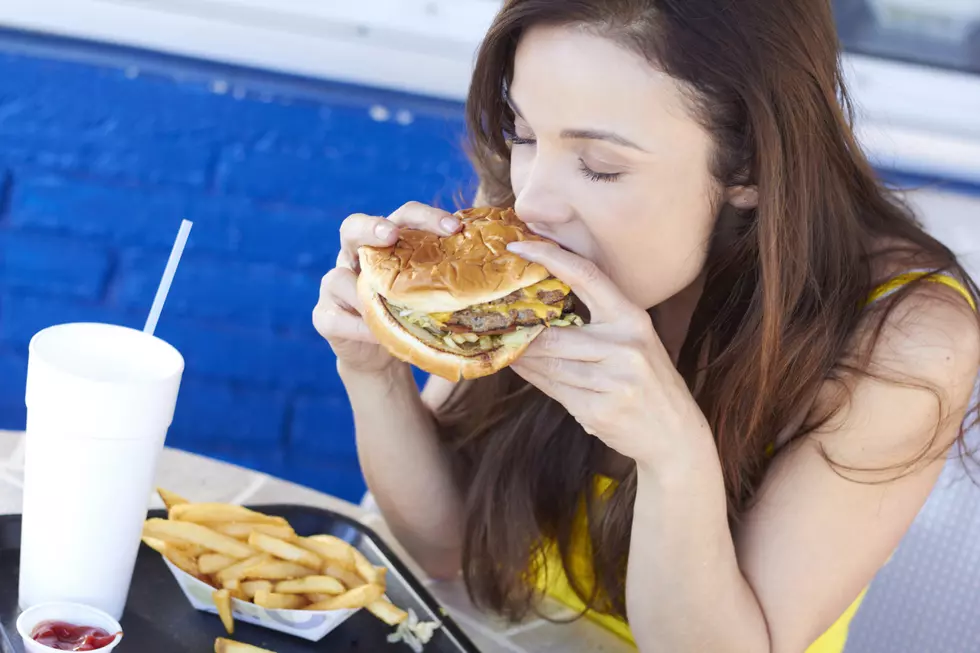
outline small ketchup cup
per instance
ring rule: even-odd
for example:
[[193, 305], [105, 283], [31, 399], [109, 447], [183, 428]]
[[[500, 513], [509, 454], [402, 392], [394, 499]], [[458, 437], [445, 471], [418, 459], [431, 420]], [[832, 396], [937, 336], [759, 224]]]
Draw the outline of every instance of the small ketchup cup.
[[39, 624], [50, 621], [63, 622], [77, 626], [83, 626], [99, 628], [110, 634], [118, 633], [109, 644], [94, 650], [98, 653], [108, 653], [114, 649], [122, 639], [122, 629], [119, 623], [107, 613], [84, 604], [67, 602], [51, 602], [33, 606], [20, 614], [16, 623], [17, 630], [24, 642], [26, 653], [51, 653], [56, 650], [33, 640], [33, 632]]

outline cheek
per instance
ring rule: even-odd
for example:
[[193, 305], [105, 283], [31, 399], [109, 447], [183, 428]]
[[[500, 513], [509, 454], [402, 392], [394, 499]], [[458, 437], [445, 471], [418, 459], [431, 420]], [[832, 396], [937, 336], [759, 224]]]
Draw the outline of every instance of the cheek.
[[649, 243], [645, 246], [639, 245], [634, 241], [629, 247], [631, 251], [626, 253], [625, 247], [609, 266], [610, 276], [632, 303], [645, 309], [651, 308], [665, 301], [694, 283], [703, 269], [706, 259], [706, 251], [700, 248], [694, 248], [688, 251], [686, 256], [678, 256], [679, 250], [668, 246], [664, 243]]
[[632, 218], [611, 220], [607, 227], [594, 231], [603, 267], [614, 281], [633, 303], [644, 308], [653, 307], [681, 291], [695, 281], [705, 265], [714, 219], [709, 206], [699, 213], [678, 214], [665, 211], [654, 211], [648, 206], [632, 213]]

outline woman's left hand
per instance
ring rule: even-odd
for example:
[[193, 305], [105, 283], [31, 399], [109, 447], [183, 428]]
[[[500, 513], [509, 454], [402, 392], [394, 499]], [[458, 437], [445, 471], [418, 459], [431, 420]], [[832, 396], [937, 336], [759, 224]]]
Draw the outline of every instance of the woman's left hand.
[[633, 459], [640, 465], [654, 464], [662, 454], [678, 446], [678, 439], [709, 432], [707, 422], [655, 331], [648, 313], [628, 300], [609, 278], [592, 262], [551, 244], [526, 241], [512, 244], [507, 248], [523, 258], [540, 264], [571, 287], [576, 296], [589, 307], [591, 322], [583, 327], [547, 328], [512, 367], [517, 374], [565, 407], [584, 429], [621, 454]]

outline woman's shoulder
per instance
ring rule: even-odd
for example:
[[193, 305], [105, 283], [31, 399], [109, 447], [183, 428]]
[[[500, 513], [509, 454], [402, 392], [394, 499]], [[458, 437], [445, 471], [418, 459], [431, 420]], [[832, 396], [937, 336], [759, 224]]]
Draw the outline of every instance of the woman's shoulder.
[[[866, 311], [837, 371], [819, 392], [812, 417], [830, 416], [814, 433], [832, 459], [849, 461], [856, 468], [882, 467], [915, 459], [925, 451], [941, 452], [957, 437], [971, 401], [980, 368], [980, 324], [965, 280], [956, 279], [956, 284], [934, 283], [913, 274], [903, 292], [895, 292], [877, 301], [873, 309]], [[899, 266], [883, 277], [891, 280], [907, 272]]]
[[925, 364], [924, 373], [936, 365], [942, 367], [957, 360], [969, 362], [980, 347], [980, 325], [969, 279], [958, 267], [951, 268], [946, 261], [939, 261], [897, 241], [888, 241], [879, 244], [879, 253], [870, 260], [870, 276], [872, 284], [867, 293], [867, 308], [852, 342], [852, 354], [868, 356], [870, 362], [890, 365], [912, 372], [912, 366]]
[[855, 342], [865, 349], [871, 363], [877, 366], [886, 366], [913, 376], [922, 376], [937, 381], [951, 381], [961, 375], [951, 374], [960, 368], [965, 372], [973, 371], [975, 377], [977, 361], [980, 356], [980, 323], [968, 285], [956, 275], [941, 272], [931, 276], [904, 272], [896, 276], [901, 283], [893, 289], [898, 290], [910, 285], [905, 292], [893, 294], [890, 302], [883, 302], [878, 315], [871, 312], [860, 328]]

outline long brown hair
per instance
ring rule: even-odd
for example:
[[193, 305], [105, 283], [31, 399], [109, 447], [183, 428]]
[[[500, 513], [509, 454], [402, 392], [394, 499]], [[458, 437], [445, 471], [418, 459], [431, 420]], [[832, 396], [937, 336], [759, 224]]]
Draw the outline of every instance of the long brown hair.
[[[824, 381], [841, 374], [847, 346], [864, 314], [862, 307], [876, 280], [872, 265], [874, 242], [897, 242], [935, 270], [955, 273], [977, 290], [948, 249], [924, 232], [906, 207], [880, 184], [851, 132], [851, 106], [843, 87], [834, 21], [827, 0], [566, 0], [509, 0], [498, 14], [480, 49], [467, 105], [472, 156], [487, 203], [513, 207], [507, 138], [515, 125], [506, 97], [518, 40], [535, 25], [576, 25], [615, 40], [690, 87], [694, 111], [715, 139], [714, 175], [723, 185], [757, 184], [760, 200], [755, 211], [722, 210], [707, 263], [706, 282], [677, 364], [712, 428], [722, 466], [731, 517], [735, 519], [749, 504], [765, 473], [775, 436], [791, 428], [801, 438], [830, 414], [798, 423]], [[591, 492], [596, 463], [605, 446], [587, 433], [557, 404], [507, 370], [493, 377], [459, 385], [437, 416], [441, 433], [452, 451], [465, 501], [463, 572], [471, 595], [480, 604], [518, 619], [535, 605], [534, 579], [545, 543], [555, 544], [568, 571], [577, 509], [587, 508], [595, 583], [568, 574], [575, 592], [594, 610], [625, 616], [625, 570], [636, 485], [635, 470], [599, 502]], [[876, 308], [881, 322], [889, 309]]]

